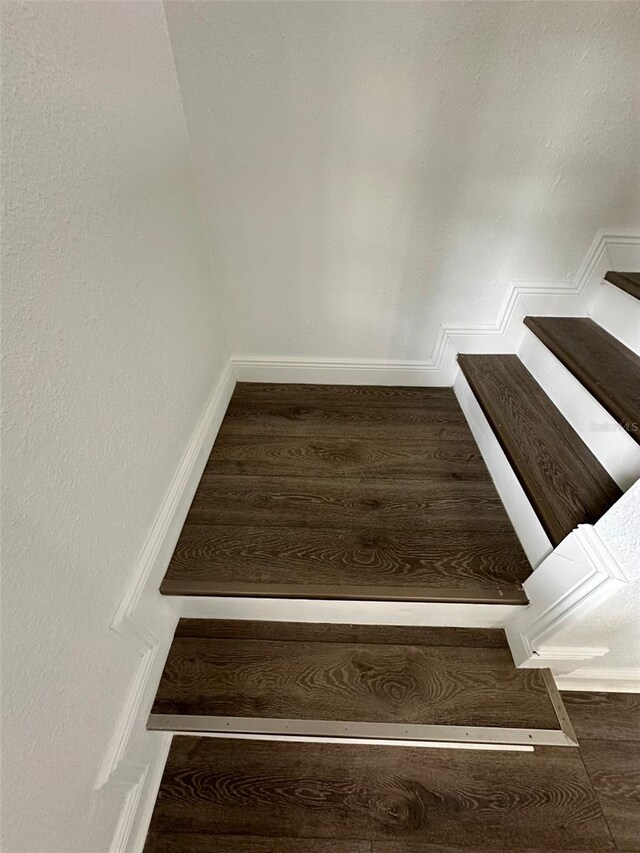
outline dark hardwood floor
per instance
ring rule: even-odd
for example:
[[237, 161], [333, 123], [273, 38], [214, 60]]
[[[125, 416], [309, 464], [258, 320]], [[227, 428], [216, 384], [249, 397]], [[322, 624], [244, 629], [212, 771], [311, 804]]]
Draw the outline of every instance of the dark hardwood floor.
[[[640, 852], [640, 744], [636, 715], [639, 699], [625, 694], [562, 694], [578, 731], [585, 736], [579, 749], [538, 748], [532, 753], [251, 741], [175, 736], [149, 831], [145, 853], [321, 853], [540, 853], [544, 851], [619, 851]], [[234, 634], [232, 622], [223, 630]]]
[[152, 711], [152, 715], [181, 715], [174, 729], [188, 732], [193, 715], [269, 719], [344, 721], [469, 727], [487, 727], [560, 731], [560, 726], [542, 669], [516, 669], [501, 629], [417, 628], [213, 620], [182, 620], [174, 638]]
[[236, 388], [162, 586], [163, 595], [261, 595], [282, 597], [470, 601], [527, 604], [521, 585], [531, 571], [452, 390], [445, 388], [249, 384], [241, 382]]
[[557, 546], [578, 524], [596, 522], [621, 496], [622, 492], [516, 355], [458, 355], [458, 362], [553, 546]]
[[640, 300], [640, 273], [636, 272], [620, 272], [608, 271], [605, 276], [605, 280]]
[[584, 386], [589, 392], [634, 439], [640, 443], [640, 357], [589, 318], [553, 317], [525, 317], [525, 324]]

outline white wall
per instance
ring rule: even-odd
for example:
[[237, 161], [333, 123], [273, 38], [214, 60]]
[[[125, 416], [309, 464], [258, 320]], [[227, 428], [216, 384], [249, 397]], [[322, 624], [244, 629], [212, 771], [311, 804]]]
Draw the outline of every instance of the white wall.
[[627, 579], [628, 584], [581, 623], [559, 632], [552, 642], [562, 645], [609, 648], [607, 654], [574, 671], [562, 681], [563, 688], [586, 689], [632, 689], [636, 692], [640, 690], [640, 524], [640, 481], [638, 481], [623, 496], [595, 525], [595, 529]]
[[137, 653], [107, 629], [136, 565], [143, 544], [188, 441], [227, 358], [204, 234], [195, 201], [187, 140], [161, 3], [3, 3], [4, 107], [4, 189], [8, 215], [4, 227], [4, 361], [3, 580], [3, 851], [10, 853], [91, 853], [108, 849], [123, 799], [103, 799], [93, 789], [137, 667]]
[[636, 105], [640, 33], [637, 3], [400, 3], [193, 3], [165, 1], [175, 58], [234, 355], [429, 360], [440, 323], [493, 323], [509, 279], [562, 280], [574, 274], [598, 228], [634, 228], [640, 220], [640, 187], [636, 179], [640, 127]]

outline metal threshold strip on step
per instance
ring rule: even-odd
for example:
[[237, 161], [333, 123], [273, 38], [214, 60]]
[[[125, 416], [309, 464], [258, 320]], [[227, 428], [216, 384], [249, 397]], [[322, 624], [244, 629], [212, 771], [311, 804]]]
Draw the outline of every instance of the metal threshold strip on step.
[[214, 715], [150, 714], [147, 727], [151, 730], [168, 731], [179, 734], [208, 734], [220, 736], [238, 736], [286, 740], [303, 739], [321, 740], [393, 744], [399, 746], [418, 745], [423, 746], [445, 744], [458, 746], [494, 748], [553, 746], [577, 747], [577, 740], [551, 673], [545, 670], [543, 675], [559, 725], [559, 729], [543, 729], [398, 723], [383, 722], [318, 720], [218, 716]]

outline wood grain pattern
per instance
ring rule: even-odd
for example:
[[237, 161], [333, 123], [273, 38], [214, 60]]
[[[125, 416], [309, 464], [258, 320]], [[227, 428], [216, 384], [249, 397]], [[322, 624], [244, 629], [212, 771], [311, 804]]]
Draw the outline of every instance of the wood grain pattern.
[[174, 638], [153, 707], [153, 714], [167, 714], [365, 722], [548, 729], [559, 730], [559, 724], [539, 669], [515, 669], [509, 649], [326, 642], [308, 642], [281, 640], [275, 627], [270, 640], [234, 639]]
[[352, 625], [321, 623], [300, 623], [242, 620], [202, 619], [183, 619], [178, 620], [175, 637], [184, 637], [218, 639], [253, 639], [266, 640], [277, 639], [295, 642], [322, 642], [427, 645], [432, 647], [449, 646], [472, 648], [485, 648], [508, 649], [505, 632], [501, 629], [484, 629], [420, 626], [384, 625]]
[[238, 382], [234, 391], [234, 400], [239, 403], [259, 404], [266, 403], [274, 403], [280, 405], [356, 405], [369, 407], [376, 406], [388, 407], [392, 405], [402, 404], [412, 406], [429, 406], [436, 402], [449, 403], [454, 410], [458, 403], [452, 387], [381, 386], [286, 383], [260, 383]]
[[428, 405], [410, 405], [367, 406], [350, 404], [316, 405], [265, 403], [253, 405], [238, 402], [234, 396], [230, 403], [219, 433], [222, 437], [244, 435], [283, 436], [303, 436], [319, 439], [357, 437], [363, 440], [380, 439], [471, 440], [471, 431], [453, 402], [436, 400]]
[[297, 583], [303, 586], [320, 583], [371, 586], [414, 586], [487, 590], [519, 590], [531, 570], [512, 529], [497, 533], [435, 530], [428, 532], [416, 530], [410, 533], [376, 530], [363, 526], [352, 529], [264, 528], [243, 526], [189, 524], [183, 528], [161, 590], [166, 594], [179, 594], [188, 587], [194, 595], [198, 587], [203, 595], [221, 582], [252, 583]]
[[640, 442], [640, 357], [589, 318], [541, 317], [527, 317], [524, 322], [533, 332], [635, 440]]
[[640, 741], [640, 695], [631, 693], [618, 693], [563, 691], [561, 695], [567, 711], [579, 739], [634, 741]]
[[610, 830], [618, 849], [628, 851], [640, 849], [640, 741], [597, 741], [583, 740], [579, 746], [584, 762]]
[[371, 478], [436, 480], [487, 480], [487, 469], [474, 441], [410, 440], [384, 441], [372, 439], [368, 441], [356, 439], [328, 439], [322, 440], [287, 436], [233, 435], [223, 434], [217, 439], [204, 473], [231, 474], [248, 474], [262, 476]]
[[439, 601], [527, 604], [522, 584], [532, 571], [498, 496], [451, 388], [416, 388], [240, 383], [236, 389], [160, 590], [165, 595], [215, 595]]
[[515, 355], [460, 355], [458, 362], [553, 545], [557, 546], [579, 523], [594, 523], [621, 497], [621, 491]]
[[605, 276], [605, 280], [623, 290], [638, 299], [640, 299], [640, 273], [634, 272], [620, 272], [608, 271]]
[[291, 838], [334, 838], [340, 840], [406, 840], [444, 845], [505, 847], [508, 851], [526, 847], [556, 850], [609, 850], [614, 848], [577, 750], [541, 748], [534, 753], [477, 752], [370, 746], [233, 741], [194, 737], [175, 737], [173, 742], [151, 825], [151, 836], [168, 832], [242, 836], [283, 837], [283, 830]]
[[512, 527], [501, 502], [492, 484], [473, 481], [443, 484], [439, 481], [425, 482], [370, 481], [339, 479], [313, 479], [281, 477], [260, 477], [205, 474], [188, 514], [186, 524], [215, 524], [241, 526], [308, 528], [374, 528], [380, 530], [471, 530], [511, 531]]
[[341, 842], [335, 839], [317, 839], [307, 838], [299, 839], [276, 837], [271, 838], [239, 836], [225, 836], [193, 833], [154, 833], [149, 833], [143, 853], [371, 853], [371, 842], [351, 840]]

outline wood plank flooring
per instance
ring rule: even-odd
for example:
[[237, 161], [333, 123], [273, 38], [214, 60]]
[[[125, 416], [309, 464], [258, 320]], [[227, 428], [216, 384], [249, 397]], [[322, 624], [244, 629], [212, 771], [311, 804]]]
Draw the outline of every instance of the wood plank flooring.
[[458, 362], [551, 542], [556, 547], [579, 523], [595, 523], [621, 496], [621, 491], [595, 457], [554, 405], [516, 355], [459, 355]]
[[[640, 746], [636, 715], [639, 697], [628, 694], [592, 694], [565, 692], [561, 695], [578, 731], [585, 735], [579, 750], [540, 747], [533, 753], [477, 752], [401, 747], [301, 744], [174, 737], [144, 853], [315, 853], [517, 853], [621, 851], [640, 852]], [[224, 623], [214, 633], [236, 634], [234, 623]], [[315, 628], [322, 630], [327, 626], [303, 626], [303, 637]]]
[[364, 841], [381, 842], [410, 845], [457, 845], [468, 851], [486, 847], [515, 851], [530, 849], [607, 851], [615, 848], [578, 750], [544, 748], [532, 753], [474, 752], [459, 750], [222, 740], [194, 737], [176, 737], [170, 752], [151, 827], [146, 852], [161, 850], [165, 832], [174, 834], [180, 851], [180, 836], [193, 834], [208, 837], [215, 846], [218, 836], [270, 837], [272, 846], [264, 845], [262, 850], [281, 851], [277, 838], [337, 839], [337, 851]]
[[253, 595], [501, 602], [527, 604], [521, 586], [531, 570], [451, 389], [239, 383], [236, 388], [160, 591], [170, 595]]
[[524, 323], [551, 351], [633, 438], [640, 443], [640, 357], [589, 318], [553, 317], [526, 317]]
[[[174, 638], [152, 710], [152, 714], [218, 716], [237, 718], [344, 721], [470, 727], [490, 727], [560, 731], [560, 726], [541, 669], [515, 669], [509, 648], [497, 644], [494, 634], [504, 637], [502, 630], [473, 631], [451, 628], [391, 629], [381, 626], [324, 626], [267, 622], [202, 620], [207, 626], [202, 630], [189, 619]], [[387, 642], [393, 633], [412, 634], [412, 641]], [[188, 718], [175, 728], [189, 731]], [[190, 625], [197, 629], [195, 637], [186, 635]], [[378, 642], [379, 629], [384, 642]]]

